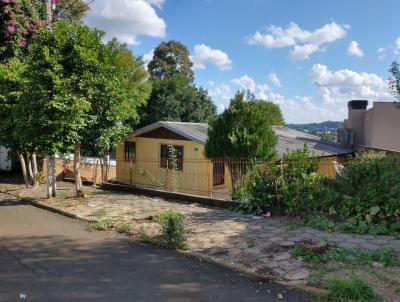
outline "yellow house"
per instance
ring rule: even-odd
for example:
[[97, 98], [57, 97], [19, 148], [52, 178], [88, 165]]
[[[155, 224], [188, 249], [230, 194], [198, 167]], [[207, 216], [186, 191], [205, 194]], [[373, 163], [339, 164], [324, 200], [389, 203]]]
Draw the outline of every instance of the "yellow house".
[[[160, 121], [139, 129], [132, 133], [125, 141], [117, 147], [116, 158], [117, 162], [116, 173], [116, 178], [118, 182], [196, 195], [216, 197], [226, 197], [230, 190], [231, 186], [228, 164], [235, 164], [243, 169], [238, 169], [245, 172], [249, 162], [244, 160], [231, 162], [217, 159], [205, 159], [204, 154], [204, 146], [207, 140], [208, 125], [203, 123], [164, 122]], [[281, 155], [289, 150], [301, 149], [306, 142], [308, 147], [316, 156], [321, 157], [319, 171], [322, 175], [335, 176], [332, 160], [339, 161], [342, 156], [352, 152], [337, 143], [325, 141], [316, 136], [282, 126], [273, 126], [274, 131], [278, 138], [277, 153]]]

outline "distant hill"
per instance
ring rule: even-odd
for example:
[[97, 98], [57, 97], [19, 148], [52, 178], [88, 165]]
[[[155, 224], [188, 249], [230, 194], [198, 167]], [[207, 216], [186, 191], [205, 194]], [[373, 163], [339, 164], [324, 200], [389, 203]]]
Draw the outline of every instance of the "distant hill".
[[326, 122], [317, 123], [297, 124], [287, 124], [288, 127], [291, 128], [302, 131], [314, 133], [317, 132], [336, 132], [337, 129], [343, 126], [343, 122], [335, 121], [324, 121]]

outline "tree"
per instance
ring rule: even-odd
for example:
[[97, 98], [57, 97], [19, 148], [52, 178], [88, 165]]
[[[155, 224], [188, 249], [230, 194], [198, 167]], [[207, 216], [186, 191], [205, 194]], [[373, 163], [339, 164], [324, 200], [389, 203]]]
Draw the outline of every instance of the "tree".
[[77, 25], [81, 23], [83, 18], [86, 14], [89, 9], [89, 5], [82, 0], [58, 0], [54, 14], [56, 20], [60, 19], [69, 24], [73, 25]]
[[82, 188], [79, 165], [81, 146], [88, 152], [95, 154], [102, 154], [121, 141], [131, 128], [124, 123], [129, 119], [136, 116], [136, 107], [144, 103], [149, 92], [148, 86], [145, 82], [145, 74], [140, 68], [140, 63], [135, 60], [130, 52], [114, 39], [106, 44], [101, 41], [104, 37], [104, 32], [81, 25], [72, 26], [59, 21], [53, 25], [52, 32], [42, 31], [35, 38], [29, 47], [27, 59], [31, 66], [27, 74], [33, 89], [26, 93], [28, 101], [26, 105], [36, 118], [32, 121], [33, 128], [23, 133], [35, 139], [35, 145], [39, 146], [41, 151], [51, 155], [58, 151], [67, 152], [74, 148], [74, 169], [76, 180], [77, 195], [81, 194]]
[[190, 59], [189, 53], [186, 47], [177, 41], [170, 41], [168, 42], [163, 42], [155, 49], [153, 58], [148, 65], [148, 68], [153, 85], [153, 89], [150, 97], [146, 105], [140, 109], [141, 120], [140, 125], [143, 126], [160, 120], [173, 121], [196, 122], [207, 122], [209, 118], [216, 113], [216, 108], [209, 97], [206, 89], [196, 87], [193, 82], [194, 80], [193, 65]]
[[153, 58], [148, 65], [148, 69], [152, 79], [155, 80], [159, 80], [167, 78], [172, 77], [179, 74], [185, 76], [191, 83], [194, 78], [194, 74], [192, 69], [193, 65], [190, 59], [189, 52], [186, 46], [181, 43], [177, 41], [172, 40], [170, 41], [161, 43], [155, 48]]
[[234, 160], [241, 159], [251, 160], [260, 159], [269, 159], [275, 156], [275, 147], [277, 139], [271, 127], [271, 119], [265, 115], [265, 110], [266, 106], [264, 101], [250, 100], [246, 100], [246, 92], [239, 90], [231, 101], [229, 108], [225, 110], [222, 114], [212, 119], [209, 126], [207, 142], [205, 146], [205, 155], [209, 158], [221, 158], [228, 159], [228, 166], [231, 175], [233, 187], [233, 192], [237, 189], [239, 178], [242, 171], [240, 171]]
[[[389, 79], [389, 88], [394, 95], [397, 102], [400, 102], [400, 66], [398, 62], [394, 61], [392, 64], [390, 69], [389, 70], [392, 75]], [[399, 107], [400, 109], [400, 104]]]
[[[99, 66], [103, 66], [103, 70], [96, 73], [102, 77], [97, 83], [93, 83], [92, 90], [91, 109], [88, 113], [88, 118], [91, 122], [81, 131], [81, 141], [82, 153], [89, 156], [105, 157], [110, 149], [123, 140], [126, 135], [138, 121], [137, 107], [144, 104], [149, 96], [151, 91], [151, 84], [148, 80], [148, 74], [144, 67], [143, 61], [134, 57], [133, 55], [125, 45], [120, 45], [114, 41], [112, 52], [113, 52], [112, 61], [108, 61], [104, 69], [104, 61], [98, 62]], [[108, 83], [104, 83], [105, 79], [112, 80], [113, 86]], [[114, 75], [114, 79], [109, 76]], [[108, 88], [104, 89], [106, 84]]]

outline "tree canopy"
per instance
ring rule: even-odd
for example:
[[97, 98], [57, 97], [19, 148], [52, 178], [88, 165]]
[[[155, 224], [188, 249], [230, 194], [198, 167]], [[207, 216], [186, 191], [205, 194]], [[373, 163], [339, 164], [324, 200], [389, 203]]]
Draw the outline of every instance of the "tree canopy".
[[274, 157], [277, 139], [271, 127], [273, 119], [266, 117], [266, 111], [270, 106], [267, 102], [258, 100], [246, 99], [246, 91], [238, 91], [232, 100], [229, 107], [221, 114], [211, 120], [208, 132], [208, 139], [205, 148], [205, 153], [208, 158], [230, 158], [263, 159]]
[[148, 69], [152, 79], [155, 80], [160, 80], [178, 75], [182, 75], [187, 78], [191, 82], [194, 78], [194, 74], [192, 69], [193, 65], [190, 59], [189, 52], [186, 46], [179, 42], [174, 40], [169, 41], [161, 43], [155, 48], [153, 58], [148, 65]]
[[208, 94], [206, 89], [194, 86], [194, 74], [192, 68], [193, 65], [190, 59], [189, 52], [185, 46], [179, 42], [175, 41], [168, 42], [163, 42], [155, 49], [153, 58], [148, 65], [148, 69], [153, 86], [153, 90], [147, 104], [140, 109], [140, 114], [141, 120], [139, 125], [143, 126], [160, 120], [171, 121], [198, 122], [207, 122], [209, 118], [216, 113], [216, 108]]
[[398, 62], [394, 61], [392, 64], [390, 69], [389, 70], [392, 75], [389, 79], [389, 88], [395, 97], [396, 101], [399, 102], [400, 102], [400, 66]]
[[60, 19], [67, 23], [72, 25], [76, 25], [81, 23], [83, 18], [86, 14], [89, 9], [89, 5], [82, 0], [58, 0], [54, 14], [56, 20]]

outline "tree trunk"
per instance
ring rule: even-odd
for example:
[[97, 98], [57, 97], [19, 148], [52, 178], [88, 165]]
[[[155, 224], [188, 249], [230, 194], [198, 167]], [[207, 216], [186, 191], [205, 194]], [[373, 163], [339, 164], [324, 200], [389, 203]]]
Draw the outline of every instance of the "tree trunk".
[[26, 165], [24, 157], [21, 153], [18, 152], [19, 162], [20, 160], [21, 169], [25, 184], [26, 187], [29, 187], [30, 185], [29, 180], [26, 169]]
[[47, 198], [56, 197], [56, 176], [55, 157], [53, 156], [47, 156], [46, 161], [47, 159]]
[[32, 167], [32, 163], [30, 155], [31, 154], [27, 152], [26, 155], [26, 161], [28, 170], [29, 180], [31, 187], [34, 183], [34, 177]]
[[80, 143], [78, 142], [76, 142], [74, 146], [74, 170], [76, 189], [76, 196], [79, 197], [81, 196], [82, 192], [82, 183], [80, 171]]
[[33, 173], [34, 179], [34, 183], [33, 181], [34, 188], [37, 188], [39, 185], [38, 173], [37, 162], [36, 153], [33, 152], [31, 156], [32, 164]]

